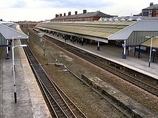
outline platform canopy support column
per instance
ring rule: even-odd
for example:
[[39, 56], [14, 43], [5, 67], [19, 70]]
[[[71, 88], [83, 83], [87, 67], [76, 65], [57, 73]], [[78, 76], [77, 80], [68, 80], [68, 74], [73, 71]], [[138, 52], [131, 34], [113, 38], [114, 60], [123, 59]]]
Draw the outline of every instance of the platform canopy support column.
[[100, 42], [98, 41], [97, 51], [98, 50], [100, 50]]
[[152, 36], [150, 40], [151, 40], [150, 45], [150, 51], [149, 60], [148, 67], [150, 67], [150, 64], [152, 59], [151, 55], [152, 57], [151, 53], [152, 54], [153, 40], [154, 36]]
[[30, 39], [29, 38], [29, 29], [27, 33], [28, 35], [28, 43]]
[[140, 49], [141, 51], [140, 47], [141, 47], [139, 44], [138, 56], [139, 59], [140, 57]]
[[122, 44], [123, 48], [123, 52], [122, 57], [124, 59], [126, 59], [126, 40], [124, 40], [124, 44]]
[[9, 49], [8, 45], [9, 47], [8, 40], [6, 40], [7, 43], [6, 52], [7, 50], [6, 59], [8, 59], [10, 58], [9, 55], [8, 47]]

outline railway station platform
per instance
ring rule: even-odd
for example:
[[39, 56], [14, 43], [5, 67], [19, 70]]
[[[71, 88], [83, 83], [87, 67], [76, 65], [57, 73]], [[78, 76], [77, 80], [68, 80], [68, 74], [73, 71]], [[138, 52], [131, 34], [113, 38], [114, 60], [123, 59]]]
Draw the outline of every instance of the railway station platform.
[[123, 60], [122, 56], [123, 48], [121, 47], [116, 46], [107, 44], [101, 45], [100, 46], [100, 50], [97, 50], [97, 45], [89, 44], [84, 44], [82, 45], [76, 42], [72, 43], [70, 40], [66, 40], [66, 42], [65, 41], [62, 37], [57, 37], [54, 35], [52, 35], [46, 34], [58, 40], [64, 41], [63, 42], [68, 43], [77, 47], [80, 48], [84, 49], [90, 52], [112, 61], [124, 66], [133, 70], [137, 70], [136, 71], [152, 77], [156, 79], [158, 79], [158, 71], [157, 73], [158, 66], [158, 62], [150, 62], [150, 67], [148, 67], [149, 63], [149, 54], [143, 53], [141, 53], [141, 58], [134, 57], [134, 52], [130, 51], [125, 60], [124, 58]]
[[143, 54], [142, 52], [141, 56], [143, 57], [140, 58], [134, 57], [134, 55], [131, 51], [129, 55], [127, 55], [126, 59], [122, 59], [122, 54], [123, 48], [115, 46], [105, 45], [101, 46], [101, 47], [100, 51], [97, 50], [96, 45], [86, 45], [81, 47], [79, 44], [79, 48], [80, 47], [98, 55], [112, 61], [124, 66], [133, 70], [136, 70], [137, 72], [144, 73], [142, 74], [148, 75], [154, 78], [157, 78], [158, 80], [158, 75], [157, 71], [158, 67], [158, 63], [152, 62], [150, 62], [150, 67], [148, 67], [149, 62], [148, 61], [149, 56], [147, 54]]
[[[12, 64], [11, 51], [9, 51], [9, 53], [10, 59], [6, 59], [6, 52], [5, 48], [1, 48], [2, 54], [2, 56], [0, 52], [0, 118], [51, 118], [51, 116], [47, 106], [41, 92], [37, 82], [27, 60], [27, 59], [23, 50], [23, 48], [19, 47], [20, 48], [15, 48], [15, 78], [17, 98], [17, 103], [15, 103], [14, 90], [14, 82], [12, 68]], [[16, 45], [20, 45], [20, 41], [16, 39], [15, 44]]]

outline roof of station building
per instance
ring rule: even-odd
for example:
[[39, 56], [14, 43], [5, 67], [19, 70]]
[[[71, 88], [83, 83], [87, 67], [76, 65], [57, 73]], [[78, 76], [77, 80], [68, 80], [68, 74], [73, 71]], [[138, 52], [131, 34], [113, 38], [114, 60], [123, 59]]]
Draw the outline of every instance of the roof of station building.
[[0, 47], [7, 46], [7, 40], [16, 39], [28, 39], [28, 36], [22, 32], [19, 25], [15, 23], [11, 22], [2, 22], [4, 21], [0, 22]]
[[140, 44], [146, 40], [146, 36], [157, 36], [158, 34], [158, 20], [140, 20], [127, 27], [115, 33], [108, 37], [108, 40], [127, 40], [127, 45], [142, 45]]
[[10, 39], [18, 37], [20, 37], [20, 39], [28, 39], [28, 36], [21, 31], [18, 24], [17, 24], [13, 22], [2, 22], [4, 21], [0, 22], [0, 32], [2, 36], [6, 39]]

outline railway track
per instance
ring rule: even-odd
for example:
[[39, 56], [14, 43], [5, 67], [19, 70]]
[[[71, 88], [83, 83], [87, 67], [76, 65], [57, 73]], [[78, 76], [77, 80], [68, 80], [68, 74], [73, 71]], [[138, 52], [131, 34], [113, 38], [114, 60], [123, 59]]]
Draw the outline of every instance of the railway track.
[[[58, 98], [57, 93], [57, 91], [60, 95], [58, 96], [62, 97], [73, 113], [74, 115], [75, 113], [75, 118], [86, 118], [86, 117], [82, 111], [75, 105], [63, 91], [59, 88], [57, 84], [50, 80], [46, 79], [45, 78], [42, 73], [44, 72], [48, 78], [51, 78], [47, 74], [43, 68], [42, 69], [42, 71], [40, 67], [41, 67], [36, 61], [36, 58], [32, 58], [32, 56], [28, 56], [30, 57], [28, 58], [32, 68], [33, 69], [36, 76], [40, 84], [43, 91], [44, 92], [47, 99], [48, 104], [49, 102], [49, 107], [53, 112], [53, 116], [56, 117], [58, 116], [60, 118], [60, 117], [65, 118], [65, 115], [67, 118], [71, 117], [73, 118], [73, 115], [71, 114], [68, 116], [66, 115], [70, 113], [67, 113], [67, 114], [63, 111], [61, 107], [62, 105], [65, 109], [66, 105], [63, 105], [63, 102]], [[116, 109], [121, 113], [122, 113], [122, 116], [130, 118], [131, 118], [135, 115], [133, 113], [129, 111], [124, 108], [119, 106], [119, 103], [111, 101], [109, 98], [103, 95], [88, 84], [82, 79], [77, 76], [77, 75], [67, 68], [66, 68], [70, 73], [73, 76], [78, 79], [86, 85], [109, 103], [112, 107]], [[30, 54], [25, 51], [26, 55], [30, 55]], [[55, 60], [58, 60], [54, 57], [51, 57]], [[36, 43], [39, 45], [39, 44], [37, 41]], [[43, 47], [41, 46], [40, 46], [41, 48]], [[34, 64], [35, 66], [35, 67], [33, 66]], [[34, 69], [37, 68], [39, 69]], [[41, 74], [36, 74], [39, 73]], [[34, 60], [32, 61], [30, 60]], [[53, 85], [53, 89], [52, 87]], [[60, 103], [61, 105], [60, 107]], [[34, 61], [35, 60], [35, 63]]]
[[73, 53], [83, 58], [84, 59], [88, 60], [86, 61], [90, 60], [91, 62], [92, 63], [112, 73], [118, 76], [131, 83], [149, 92], [149, 93], [153, 93], [151, 94], [158, 96], [158, 88], [154, 86], [144, 82], [145, 81], [138, 80], [140, 79], [133, 76], [120, 71], [120, 70], [117, 69], [106, 65], [101, 60], [100, 63], [96, 62], [96, 58], [91, 58], [93, 55], [90, 54], [91, 56], [88, 54], [81, 53], [77, 50], [73, 50]]
[[[120, 110], [120, 108], [116, 107], [115, 104], [115, 102], [113, 106], [117, 108], [115, 109], [117, 109], [125, 115], [125, 116], [130, 117], [131, 117], [131, 115], [124, 113], [126, 112], [125, 108], [124, 110]], [[93, 55], [90, 54], [86, 54], [87, 53], [83, 51], [82, 52], [78, 51], [76, 51], [76, 53], [80, 53], [78, 54], [83, 53], [85, 54], [88, 55], [87, 57], [87, 61], [88, 60], [92, 59], [90, 57]], [[64, 46], [61, 45], [62, 44], [60, 44], [63, 48], [64, 47], [64, 48], [69, 50], [68, 46], [66, 45], [68, 44], [64, 44]], [[43, 45], [42, 47], [41, 44], [37, 41], [34, 42], [36, 43], [43, 49], [44, 49]], [[131, 114], [132, 113], [133, 113], [132, 116], [135, 116], [135, 113], [134, 113], [129, 110], [129, 112], [127, 109], [127, 112]], [[96, 56], [94, 60], [95, 60], [99, 58]], [[108, 103], [112, 104], [110, 102]], [[56, 60], [54, 57], [53, 58]], [[50, 53], [49, 55], [51, 55]], [[102, 60], [101, 62], [103, 62]], [[71, 71], [70, 73], [72, 73]], [[107, 100], [109, 101], [111, 100]], [[72, 48], [72, 50], [73, 50], [73, 49]], [[55, 63], [54, 62], [54, 64], [55, 64]], [[68, 70], [69, 70], [69, 69], [68, 68]], [[76, 75], [75, 74], [75, 76], [76, 76]], [[48, 94], [48, 93], [47, 92], [47, 94]], [[104, 98], [104, 97], [103, 96], [103, 98]], [[106, 97], [106, 99], [107, 99], [107, 98]], [[117, 104], [117, 103], [116, 102], [116, 104]], [[93, 60], [92, 60], [92, 61], [93, 61]]]
[[[113, 107], [117, 109], [117, 110], [123, 114], [122, 116], [124, 116], [130, 118], [134, 117], [136, 115], [134, 113], [129, 110], [129, 111], [124, 107], [121, 106], [118, 101], [110, 100], [112, 99], [108, 96], [104, 95], [101, 93], [95, 88], [88, 83], [82, 78], [81, 78], [78, 76], [72, 71], [63, 64], [63, 66], [65, 66], [67, 71], [73, 76], [80, 81], [85, 85], [88, 87], [93, 91], [97, 93], [100, 97], [106, 101]], [[51, 57], [55, 60], [57, 60], [57, 58], [55, 58], [55, 57], [51, 55]]]
[[[52, 80], [47, 74], [40, 64], [38, 62], [29, 48], [30, 47], [25, 47], [24, 50], [26, 54], [30, 64], [35, 74], [42, 89], [46, 97], [49, 104], [49, 107], [54, 117], [59, 118], [86, 118], [85, 114], [67, 97], [65, 93], [61, 90], [60, 89]], [[22, 41], [22, 45], [23, 44], [27, 42]]]
[[54, 39], [49, 35], [45, 35], [44, 38], [49, 41], [59, 46], [80, 57], [102, 68], [108, 71], [133, 84], [139, 87], [156, 96], [158, 96], [158, 91], [157, 82], [158, 84], [157, 80], [146, 75], [143, 75], [133, 70], [128, 70], [127, 72], [127, 68], [125, 69], [123, 69], [124, 67], [120, 65], [116, 64], [113, 62], [102, 57], [100, 57], [95, 54], [89, 52], [82, 49], [77, 48], [77, 47], [70, 45], [67, 43]]

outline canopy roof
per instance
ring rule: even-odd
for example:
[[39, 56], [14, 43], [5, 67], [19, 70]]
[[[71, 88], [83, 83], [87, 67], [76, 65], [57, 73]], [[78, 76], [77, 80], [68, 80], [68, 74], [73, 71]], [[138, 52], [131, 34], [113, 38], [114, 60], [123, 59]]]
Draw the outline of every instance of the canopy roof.
[[[28, 36], [21, 31], [20, 30], [18, 27], [18, 24], [11, 22], [0, 22], [0, 32], [3, 37], [8, 40], [14, 38], [14, 39], [18, 38], [23, 39], [28, 39]], [[1, 38], [0, 40], [2, 40]]]
[[[141, 45], [149, 47], [151, 46], [155, 48], [158, 48], [158, 37], [154, 37], [152, 40], [151, 38], [142, 43]], [[152, 46], [151, 43], [151, 39], [152, 41]]]
[[[129, 26], [121, 30], [116, 33], [111, 35], [111, 36], [108, 37], [109, 40], [125, 40], [129, 38], [129, 36], [133, 33], [131, 32], [138, 31], [136, 32], [143, 31], [149, 31], [153, 32], [154, 31], [158, 31], [158, 20], [138, 20], [140, 21], [136, 22]], [[144, 37], [145, 39], [145, 36]]]
[[85, 35], [86, 36], [90, 36], [94, 37], [107, 39], [110, 35], [115, 33], [119, 31], [133, 23], [134, 22], [126, 22], [128, 21], [120, 22], [99, 22], [95, 21], [97, 22], [52, 22], [40, 23], [35, 27], [42, 28], [46, 28], [48, 30], [53, 30], [65, 32], [70, 33]]
[[108, 19], [107, 21], [97, 21], [91, 22], [93, 21], [79, 22], [46, 22], [40, 23], [36, 25], [36, 28], [43, 29], [41, 30], [53, 31], [64, 34], [68, 34], [93, 40], [97, 41], [104, 42], [108, 43], [109, 40], [119, 40], [117, 41], [123, 40], [127, 40], [126, 43], [128, 46], [139, 45], [146, 40], [145, 36], [157, 36], [158, 34], [158, 18], [142, 17], [132, 17], [128, 18], [128, 16], [126, 19], [122, 20], [123, 18], [116, 20], [115, 18], [112, 20]]

